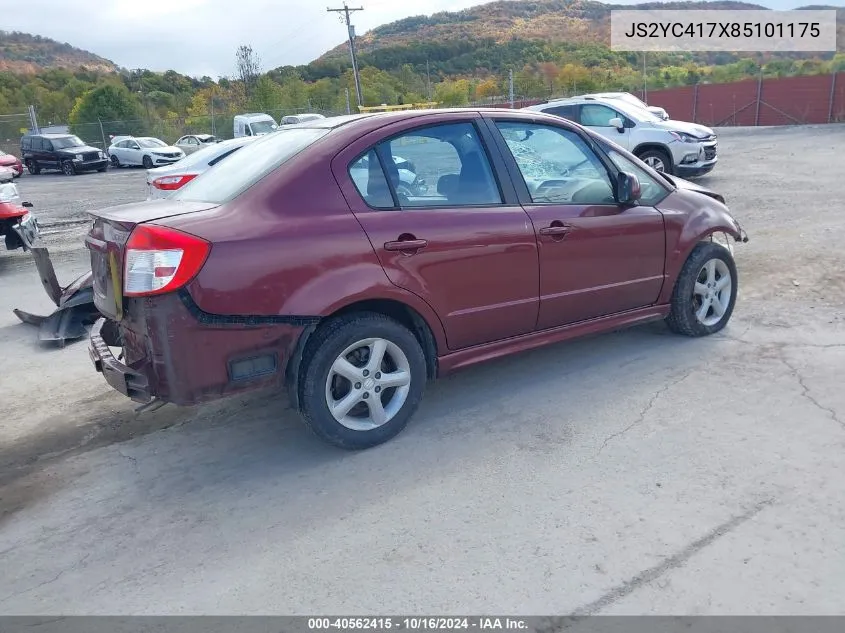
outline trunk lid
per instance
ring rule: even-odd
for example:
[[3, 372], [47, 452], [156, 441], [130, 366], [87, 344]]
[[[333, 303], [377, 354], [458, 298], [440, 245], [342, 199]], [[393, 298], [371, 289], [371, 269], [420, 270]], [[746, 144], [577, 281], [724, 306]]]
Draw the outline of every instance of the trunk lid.
[[170, 199], [122, 205], [89, 213], [95, 220], [84, 242], [90, 253], [93, 282], [94, 302], [98, 310], [106, 317], [118, 321], [123, 318], [123, 270], [125, 246], [133, 229], [139, 224], [210, 209], [218, 205], [208, 203], [174, 201]]

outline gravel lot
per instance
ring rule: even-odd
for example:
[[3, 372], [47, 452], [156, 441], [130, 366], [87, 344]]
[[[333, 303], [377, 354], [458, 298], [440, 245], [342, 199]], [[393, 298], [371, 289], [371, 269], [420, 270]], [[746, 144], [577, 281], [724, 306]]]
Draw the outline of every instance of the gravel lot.
[[[721, 335], [704, 340], [684, 340], [655, 325], [529, 353], [462, 372], [432, 386], [416, 419], [394, 442], [367, 452], [351, 454], [329, 448], [309, 434], [280, 398], [264, 393], [189, 410], [169, 408], [140, 416], [91, 369], [84, 342], [59, 350], [39, 346], [35, 330], [16, 321], [11, 308], [50, 310], [28, 254], [0, 254], [0, 339], [3, 398], [0, 439], [0, 614], [510, 613], [515, 614], [842, 614], [845, 610], [845, 401], [845, 205], [841, 202], [845, 125], [796, 128], [721, 130], [721, 164], [703, 183], [724, 193], [752, 240], [737, 247], [741, 292], [733, 321]], [[74, 176], [24, 176], [18, 184], [25, 198], [33, 201], [64, 284], [85, 270], [87, 258], [81, 247], [85, 210], [144, 197], [143, 170]]]

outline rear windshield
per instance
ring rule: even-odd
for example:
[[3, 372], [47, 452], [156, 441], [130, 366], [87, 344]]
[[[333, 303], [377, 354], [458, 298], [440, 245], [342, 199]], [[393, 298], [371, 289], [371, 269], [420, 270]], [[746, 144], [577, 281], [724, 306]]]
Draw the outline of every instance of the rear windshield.
[[210, 163], [221, 155], [230, 153], [236, 149], [238, 149], [244, 144], [240, 143], [235, 143], [219, 144], [215, 143], [202, 148], [179, 161], [178, 165], [185, 169], [190, 169], [201, 164], [206, 165]]
[[248, 189], [287, 161], [330, 132], [326, 129], [280, 129], [258, 139], [218, 164], [214, 169], [206, 172], [178, 190], [171, 198], [177, 200], [205, 202], [219, 204], [230, 201]]

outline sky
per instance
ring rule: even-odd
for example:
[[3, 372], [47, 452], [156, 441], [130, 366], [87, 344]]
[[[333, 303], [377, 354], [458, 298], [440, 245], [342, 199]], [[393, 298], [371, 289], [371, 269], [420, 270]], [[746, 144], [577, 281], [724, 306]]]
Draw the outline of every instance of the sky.
[[[26, 0], [15, 4], [15, 11], [3, 12], [2, 29], [20, 31], [52, 38], [102, 56], [125, 68], [144, 68], [156, 71], [174, 70], [192, 76], [231, 76], [235, 74], [235, 51], [239, 45], [250, 44], [257, 53], [264, 71], [280, 66], [305, 64], [346, 40], [346, 31], [339, 14], [327, 12], [327, 7], [341, 8], [344, 0], [88, 0], [81, 2], [61, 2], [57, 0]], [[410, 16], [464, 8], [486, 3], [482, 0], [349, 0], [349, 8], [364, 7], [363, 11], [352, 14], [358, 35], [377, 26]], [[807, 4], [811, 0], [757, 0], [759, 4], [775, 9], [789, 9]], [[628, 4], [634, 0], [616, 0], [620, 4]], [[14, 0], [0, 0], [1, 5]]]

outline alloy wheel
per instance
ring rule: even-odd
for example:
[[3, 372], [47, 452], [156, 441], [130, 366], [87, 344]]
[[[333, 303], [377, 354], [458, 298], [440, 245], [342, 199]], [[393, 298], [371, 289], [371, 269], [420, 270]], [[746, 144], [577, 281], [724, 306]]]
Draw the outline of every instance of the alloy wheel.
[[647, 165], [656, 171], [660, 173], [665, 173], [665, 165], [663, 160], [657, 156], [648, 156], [643, 160]]
[[339, 355], [332, 365], [326, 381], [325, 394], [328, 409], [336, 421], [345, 427], [357, 431], [367, 431], [383, 426], [398, 414], [408, 398], [411, 382], [411, 370], [408, 358], [399, 346], [385, 338], [368, 338], [350, 345]]
[[721, 259], [714, 258], [706, 262], [700, 270], [695, 283], [693, 293], [693, 307], [696, 318], [701, 324], [707, 327], [712, 327], [720, 322], [729, 309], [732, 296], [732, 280], [730, 271], [726, 263]]

